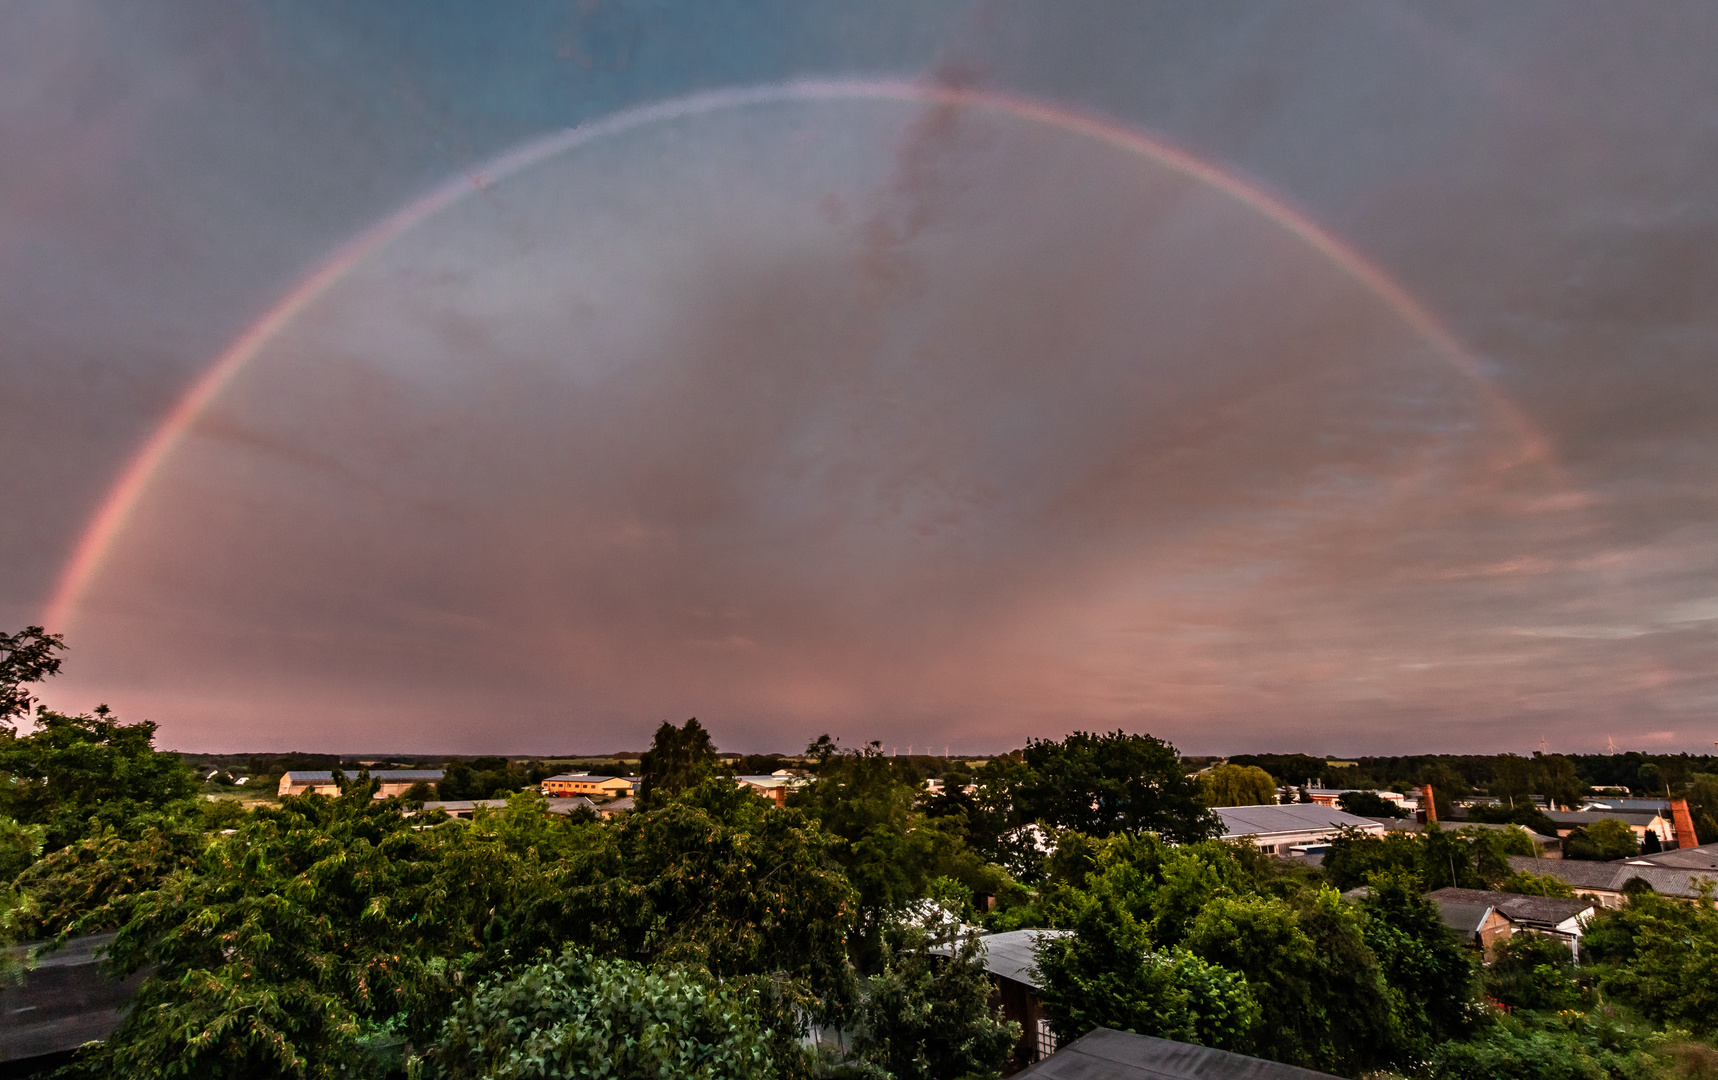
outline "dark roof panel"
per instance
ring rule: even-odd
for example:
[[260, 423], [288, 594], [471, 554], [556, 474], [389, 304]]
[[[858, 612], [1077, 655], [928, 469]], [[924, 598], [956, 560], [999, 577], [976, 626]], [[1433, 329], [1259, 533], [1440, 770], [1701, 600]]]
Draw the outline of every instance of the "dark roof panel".
[[1016, 1076], [1042, 1080], [1330, 1080], [1332, 1075], [1266, 1060], [1169, 1040], [1100, 1028], [1084, 1035]]

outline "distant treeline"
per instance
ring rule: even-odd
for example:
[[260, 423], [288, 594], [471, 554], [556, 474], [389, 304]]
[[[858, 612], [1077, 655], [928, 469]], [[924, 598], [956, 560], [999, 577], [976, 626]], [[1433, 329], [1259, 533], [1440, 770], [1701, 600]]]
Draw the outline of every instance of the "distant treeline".
[[[1245, 754], [1229, 757], [1230, 763], [1260, 767], [1283, 783], [1294, 785], [1321, 780], [1326, 787], [1388, 787], [1392, 785], [1412, 785], [1441, 780], [1456, 794], [1467, 794], [1476, 790], [1489, 791], [1523, 762], [1568, 763], [1575, 777], [1587, 787], [1622, 786], [1641, 796], [1663, 795], [1667, 785], [1676, 786], [1694, 774], [1718, 772], [1718, 758], [1711, 755], [1655, 755], [1632, 751], [1613, 755], [1589, 754], [1534, 754], [1529, 758], [1511, 754], [1478, 755], [1434, 754], [1382, 757], [1328, 758], [1299, 754]], [[1333, 760], [1355, 764], [1335, 766], [1327, 763]]]

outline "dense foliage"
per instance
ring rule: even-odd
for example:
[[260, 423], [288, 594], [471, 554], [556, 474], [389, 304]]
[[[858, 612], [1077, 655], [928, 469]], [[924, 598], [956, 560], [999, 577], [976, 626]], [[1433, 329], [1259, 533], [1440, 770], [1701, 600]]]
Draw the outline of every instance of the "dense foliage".
[[481, 984], [470, 998], [459, 1003], [436, 1042], [412, 1066], [410, 1075], [428, 1080], [546, 1080], [568, 1076], [600, 1080], [759, 1080], [775, 1076], [769, 1037], [748, 996], [685, 968], [655, 969], [629, 961], [601, 959], [571, 948], [554, 959], [529, 966], [513, 976]]
[[[0, 933], [13, 941], [115, 931], [114, 974], [142, 972], [136, 1006], [113, 1038], [80, 1054], [71, 1071], [86, 1076], [272, 1077], [673, 1076], [916, 1078], [998, 1075], [1021, 1033], [997, 1014], [977, 940], [956, 927], [1048, 927], [1036, 950], [1044, 1008], [1064, 1040], [1101, 1025], [1259, 1054], [1347, 1076], [1659, 1078], [1711, 1075], [1718, 995], [1718, 916], [1709, 897], [1693, 903], [1634, 888], [1622, 908], [1593, 917], [1579, 963], [1560, 940], [1517, 934], [1485, 965], [1447, 929], [1427, 891], [1450, 884], [1556, 895], [1570, 891], [1553, 877], [1510, 870], [1507, 856], [1534, 852], [1521, 828], [1451, 827], [1335, 838], [1320, 869], [1216, 839], [1211, 804], [1274, 797], [1274, 775], [1340, 783], [1371, 768], [1434, 784], [1442, 801], [1469, 787], [1492, 787], [1497, 825], [1542, 825], [1534, 800], [1590, 777], [1582, 758], [1234, 759], [1202, 773], [1151, 736], [1077, 733], [984, 762], [942, 764], [820, 738], [800, 758], [746, 761], [802, 769], [803, 781], [780, 808], [733, 781], [702, 726], [663, 724], [642, 763], [649, 797], [611, 821], [554, 814], [532, 789], [542, 764], [484, 757], [449, 764], [442, 795], [513, 793], [504, 808], [457, 822], [413, 799], [381, 799], [365, 771], [352, 772], [338, 796], [197, 799], [232, 773], [206, 781], [153, 744], [154, 728], [101, 710], [76, 718], [39, 710], [25, 733], [0, 731]], [[59, 641], [34, 628], [0, 639], [0, 685], [17, 718], [33, 705], [29, 684], [57, 671]], [[1707, 762], [1641, 759], [1635, 777], [1686, 792], [1696, 809], [1711, 805]], [[1603, 854], [1634, 851], [1627, 828], [1597, 822], [1572, 839]], [[807, 1050], [809, 1025], [839, 1028], [841, 1052]], [[237, 761], [255, 775], [310, 756]]]
[[1108, 734], [1074, 733], [1060, 741], [1030, 740], [1023, 754], [1028, 771], [1015, 788], [1015, 803], [1024, 819], [1103, 838], [1118, 832], [1134, 834], [1152, 832], [1179, 843], [1216, 837], [1221, 827], [1201, 796], [1198, 782], [1184, 772], [1174, 746], [1148, 735], [1131, 735], [1118, 731]]
[[879, 970], [867, 979], [852, 1019], [854, 1061], [845, 1071], [857, 1080], [942, 1080], [949, 1077], [994, 1076], [1007, 1061], [1020, 1035], [1020, 1025], [1002, 1020], [990, 1009], [991, 984], [976, 935], [956, 935], [946, 957], [932, 954], [930, 937], [921, 929], [906, 924], [890, 931]]

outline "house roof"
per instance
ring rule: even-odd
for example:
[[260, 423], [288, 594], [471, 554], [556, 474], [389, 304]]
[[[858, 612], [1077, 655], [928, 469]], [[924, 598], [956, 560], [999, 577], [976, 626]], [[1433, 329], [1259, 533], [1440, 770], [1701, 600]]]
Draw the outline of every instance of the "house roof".
[[1380, 825], [1374, 820], [1349, 814], [1335, 808], [1312, 803], [1214, 808], [1222, 823], [1224, 837], [1256, 836], [1263, 837], [1319, 831], [1332, 831], [1345, 826], [1359, 827], [1374, 832], [1379, 831]]
[[1686, 869], [1718, 870], [1718, 844], [1709, 844], [1691, 848], [1674, 849], [1627, 859], [1626, 864], [1637, 866], [1650, 866]]
[[1097, 1027], [1016, 1076], [1038, 1080], [1332, 1080], [1329, 1074], [1200, 1046]]
[[1654, 820], [1663, 818], [1664, 814], [1653, 810], [1606, 810], [1591, 809], [1580, 811], [1564, 811], [1546, 810], [1542, 812], [1557, 825], [1578, 826], [1592, 824], [1598, 821], [1607, 819], [1620, 821], [1631, 826], [1644, 827], [1650, 825]]
[[[371, 779], [387, 781], [436, 781], [442, 779], [444, 771], [440, 769], [431, 770], [377, 770], [368, 772]], [[294, 771], [284, 774], [283, 779], [288, 779], [292, 784], [313, 783], [333, 783], [333, 770], [307, 771]], [[347, 771], [343, 770], [348, 779], [356, 778], [359, 770], [354, 769]]]
[[1693, 897], [1699, 895], [1694, 882], [1707, 881], [1718, 885], [1718, 871], [1636, 864], [1632, 861], [1618, 862], [1597, 862], [1563, 859], [1551, 860], [1517, 856], [1507, 859], [1511, 869], [1556, 877], [1574, 888], [1619, 893], [1631, 878], [1639, 878], [1661, 894], [1679, 897]]
[[[1037, 989], [1039, 985], [1035, 969], [1036, 959], [1032, 948], [1039, 937], [1056, 938], [1070, 935], [1072, 931], [1046, 928], [1029, 928], [980, 937], [985, 967], [989, 973]], [[932, 947], [931, 951], [939, 955], [953, 955], [954, 945], [945, 944]]]
[[626, 779], [620, 777], [601, 775], [577, 774], [559, 774], [545, 779], [542, 783], [555, 782], [574, 782], [600, 784], [609, 781]]
[[1484, 902], [1434, 898], [1440, 915], [1447, 926], [1465, 937], [1471, 937], [1481, 930], [1491, 914], [1496, 910], [1495, 905]]
[[1570, 899], [1473, 889], [1443, 888], [1427, 894], [1443, 910], [1446, 904], [1463, 912], [1479, 904], [1496, 909], [1518, 925], [1554, 927], [1596, 906], [1592, 900]]

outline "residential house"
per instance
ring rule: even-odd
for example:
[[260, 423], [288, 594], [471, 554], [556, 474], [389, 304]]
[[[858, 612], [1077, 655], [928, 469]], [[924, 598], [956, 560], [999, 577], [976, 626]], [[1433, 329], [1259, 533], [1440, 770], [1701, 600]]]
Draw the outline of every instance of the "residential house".
[[[374, 798], [403, 795], [417, 783], [439, 783], [443, 777], [443, 769], [422, 770], [376, 770], [369, 773], [370, 778], [381, 782]], [[279, 782], [278, 793], [281, 797], [311, 793], [327, 795], [339, 795], [339, 790], [331, 770], [286, 772]], [[358, 769], [344, 772], [348, 780], [357, 778]]]
[[[1435, 892], [1432, 897], [1446, 925], [1460, 937], [1464, 944], [1475, 948], [1486, 958], [1492, 956], [1497, 945], [1508, 937], [1512, 931], [1510, 920], [1493, 902], [1485, 899], [1471, 899], [1449, 896], [1441, 897]], [[1477, 890], [1438, 890], [1441, 892], [1468, 893]]]
[[1570, 899], [1471, 889], [1443, 888], [1426, 895], [1437, 905], [1445, 923], [1489, 958], [1497, 944], [1518, 932], [1540, 933], [1562, 939], [1578, 957], [1580, 939], [1585, 925], [1599, 905], [1591, 899]]
[[633, 782], [627, 778], [610, 776], [594, 776], [583, 773], [567, 773], [549, 777], [541, 782], [541, 789], [544, 795], [553, 798], [567, 798], [577, 796], [593, 798], [613, 798], [634, 794]]
[[1099, 1027], [1079, 1037], [1019, 1075], [1034, 1080], [1334, 1080], [1331, 1074], [1211, 1048]]
[[1214, 808], [1214, 813], [1221, 819], [1223, 840], [1246, 839], [1263, 851], [1287, 856], [1299, 849], [1316, 848], [1338, 835], [1343, 828], [1352, 828], [1374, 835], [1382, 835], [1386, 829], [1379, 821], [1352, 815], [1332, 807], [1313, 803]]

